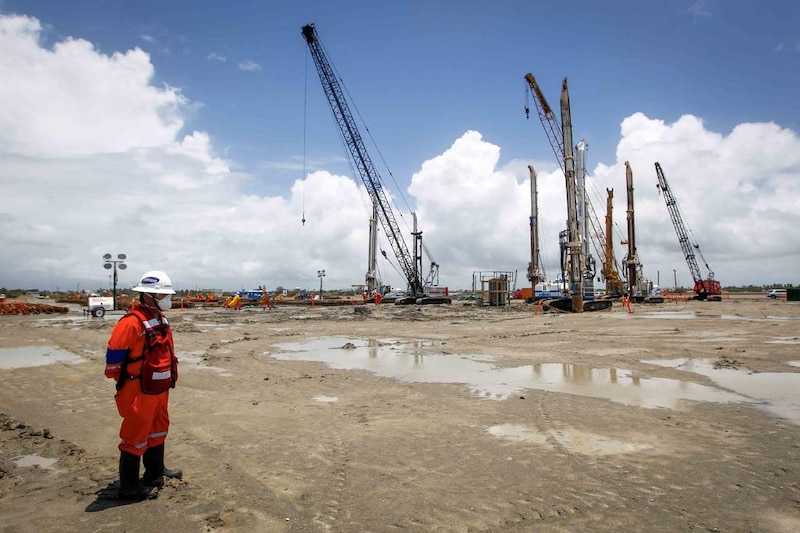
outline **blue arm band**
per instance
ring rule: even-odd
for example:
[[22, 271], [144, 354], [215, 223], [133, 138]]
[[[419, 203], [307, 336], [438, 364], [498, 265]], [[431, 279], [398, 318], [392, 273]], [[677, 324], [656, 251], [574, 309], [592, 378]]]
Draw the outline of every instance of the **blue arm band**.
[[110, 364], [114, 365], [117, 364], [121, 364], [125, 359], [129, 351], [128, 349], [112, 349], [108, 348], [106, 355], [106, 364]]

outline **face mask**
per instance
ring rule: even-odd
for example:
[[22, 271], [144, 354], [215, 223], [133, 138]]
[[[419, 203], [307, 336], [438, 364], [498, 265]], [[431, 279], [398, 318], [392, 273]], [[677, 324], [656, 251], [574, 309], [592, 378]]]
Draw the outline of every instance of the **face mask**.
[[171, 297], [172, 296], [168, 295], [163, 298], [159, 300], [157, 300], [157, 304], [160, 310], [165, 311], [170, 310], [172, 305], [171, 301]]

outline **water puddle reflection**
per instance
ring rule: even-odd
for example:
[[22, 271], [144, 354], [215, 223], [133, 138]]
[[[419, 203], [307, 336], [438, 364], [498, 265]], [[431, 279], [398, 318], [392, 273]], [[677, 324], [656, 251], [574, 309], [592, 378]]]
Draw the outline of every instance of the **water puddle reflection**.
[[720, 318], [724, 320], [736, 320], [752, 322], [787, 322], [800, 320], [800, 317], [790, 316], [776, 316], [768, 315], [765, 317], [747, 317], [735, 315], [721, 315]]
[[[209, 371], [217, 373], [221, 377], [231, 377], [232, 375], [228, 369], [214, 366], [206, 364], [205, 358], [207, 354], [203, 351], [186, 351], [177, 354], [180, 364], [185, 365], [191, 365], [195, 369], [203, 371]], [[228, 354], [231, 350], [227, 350]]]
[[23, 346], [25, 347], [7, 348], [0, 348], [0, 369], [8, 369], [41, 366], [57, 363], [75, 364], [85, 362], [83, 358], [74, 354], [53, 346]]
[[800, 338], [796, 337], [788, 337], [784, 338], [776, 338], [765, 342], [771, 344], [784, 344], [791, 345], [800, 344]]
[[736, 315], [721, 315], [698, 313], [691, 311], [647, 311], [643, 312], [636, 312], [632, 314], [626, 313], [610, 313], [602, 315], [604, 319], [609, 318], [626, 319], [639, 318], [677, 320], [712, 319], [731, 320], [751, 322], [788, 322], [800, 320], [800, 317], [794, 316], [778, 316], [768, 315], [764, 317], [752, 317]]
[[57, 461], [57, 458], [47, 458], [36, 455], [27, 455], [23, 456], [19, 456], [12, 459], [12, 462], [18, 467], [34, 467], [55, 470], [54, 466]]
[[338, 397], [324, 396], [317, 396], [312, 398], [314, 400], [321, 403], [334, 403], [338, 401]]
[[515, 441], [538, 445], [546, 445], [563, 448], [572, 453], [597, 456], [608, 455], [613, 455], [636, 452], [653, 448], [650, 444], [621, 441], [596, 434], [572, 429], [564, 429], [541, 432], [523, 425], [509, 424], [491, 426], [487, 431], [491, 435]]
[[800, 425], [800, 373], [792, 372], [760, 372], [754, 373], [742, 368], [716, 368], [714, 359], [696, 359], [680, 358], [669, 360], [645, 360], [644, 363], [696, 373], [707, 377], [719, 386], [748, 397], [755, 407], [774, 417], [780, 418], [796, 425]]
[[285, 352], [274, 354], [264, 354], [280, 360], [295, 360], [323, 362], [334, 368], [364, 370], [380, 376], [407, 382], [426, 383], [463, 384], [479, 398], [502, 400], [527, 389], [541, 390], [608, 400], [625, 405], [647, 408], [661, 408], [680, 409], [684, 401], [701, 401], [723, 403], [751, 401], [748, 397], [714, 387], [673, 379], [640, 377], [628, 370], [612, 368], [593, 368], [586, 365], [562, 363], [547, 363], [510, 367], [500, 367], [492, 363], [492, 358], [485, 355], [455, 355], [422, 353], [418, 344], [400, 343], [367, 342], [361, 339], [327, 337], [307, 340], [303, 342], [277, 345]]

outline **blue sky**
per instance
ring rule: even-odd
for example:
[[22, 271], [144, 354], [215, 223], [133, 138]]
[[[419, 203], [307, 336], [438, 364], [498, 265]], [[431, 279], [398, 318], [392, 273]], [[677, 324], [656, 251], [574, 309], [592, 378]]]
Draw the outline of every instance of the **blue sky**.
[[[562, 77], [569, 76], [576, 137], [590, 142], [590, 161], [613, 161], [620, 119], [636, 111], [671, 122], [687, 112], [702, 117], [714, 131], [728, 131], [741, 121], [773, 121], [798, 130], [798, 106], [792, 105], [797, 89], [800, 9], [792, 2], [711, 1], [617, 2], [575, 1], [566, 10], [562, 2], [415, 1], [403, 2], [232, 2], [210, 1], [98, 2], [4, 1], [4, 11], [34, 15], [50, 27], [46, 38], [52, 42], [71, 36], [90, 40], [104, 54], [139, 46], [149, 54], [156, 71], [155, 82], [180, 88], [186, 98], [203, 106], [187, 119], [187, 127], [210, 132], [216, 146], [257, 178], [254, 188], [274, 191], [274, 166], [263, 172], [261, 165], [279, 165], [302, 158], [306, 126], [306, 159], [329, 161], [343, 155], [313, 64], [306, 65], [307, 50], [299, 27], [313, 21], [321, 40], [397, 180], [407, 183], [422, 161], [438, 154], [467, 129], [476, 129], [503, 149], [501, 161], [528, 157], [547, 158], [551, 150], [537, 130], [537, 120], [525, 121], [526, 71], [534, 72], [552, 105], [557, 105]], [[304, 116], [304, 94], [308, 89], [308, 114]], [[282, 184], [301, 176], [287, 173]]]
[[[551, 198], [545, 185], [544, 200], [555, 205], [559, 198], [556, 161], [536, 115], [523, 76], [532, 71], [552, 106], [557, 107], [562, 77], [569, 79], [575, 139], [589, 142], [589, 172], [601, 193], [608, 185], [616, 188], [616, 222], [624, 227], [624, 160], [645, 156], [641, 151], [618, 153], [625, 144], [622, 122], [640, 113], [649, 120], [632, 122], [679, 133], [696, 129], [704, 139], [724, 143], [741, 124], [773, 125], [793, 150], [800, 122], [796, 97], [800, 57], [800, 9], [791, 1], [766, 2], [677, 0], [662, 2], [476, 2], [301, 2], [141, 1], [136, 2], [0, 0], [1, 17], [25, 16], [41, 24], [36, 39], [41, 50], [53, 53], [61, 42], [90, 42], [94, 60], [143, 51], [151, 73], [141, 91], [173, 91], [179, 103], [153, 105], [154, 118], [174, 117], [173, 143], [201, 131], [203, 157], [225, 165], [225, 188], [213, 194], [236, 215], [250, 200], [274, 206], [262, 215], [270, 232], [286, 233], [281, 224], [300, 221], [305, 204], [307, 225], [297, 237], [326, 243], [331, 237], [314, 234], [318, 225], [330, 225], [332, 213], [324, 209], [331, 177], [347, 177], [344, 186], [358, 188], [361, 180], [350, 171], [300, 27], [312, 23], [359, 112], [377, 145], [369, 150], [375, 162], [387, 161], [380, 171], [394, 197], [404, 196], [411, 209], [430, 216], [420, 221], [432, 251], [452, 286], [468, 287], [472, 270], [526, 269], [525, 165], [534, 163], [544, 181], [553, 172]], [[745, 177], [726, 176], [719, 164], [731, 144], [691, 158], [681, 156], [671, 135], [664, 135], [662, 150], [653, 148], [635, 168], [638, 190], [654, 188], [653, 160], [661, 159], [673, 187], [706, 254], [715, 258], [717, 277], [725, 283], [797, 282], [797, 269], [788, 264], [800, 251], [797, 241], [778, 243], [768, 252], [788, 263], [784, 269], [760, 269], [753, 220], [765, 224], [763, 232], [788, 231], [797, 221], [790, 205], [778, 213], [731, 213], [727, 227], [695, 201], [702, 180], [702, 191], [737, 190], [757, 194], [759, 183], [779, 180], [766, 193], [777, 198], [797, 190], [798, 167], [792, 156], [771, 171], [749, 160], [736, 165], [755, 169]], [[411, 192], [414, 174], [425, 184], [424, 164], [444, 155], [470, 130], [500, 151], [484, 179], [500, 180], [507, 194], [519, 197], [521, 241], [491, 243], [474, 258], [451, 242], [447, 228], [454, 224], [490, 234], [513, 227], [500, 215], [483, 226], [435, 219], [436, 199]], [[315, 248], [310, 267], [289, 261], [277, 268], [269, 255], [232, 257], [223, 233], [209, 232], [196, 240], [221, 246], [179, 279], [229, 288], [263, 282], [272, 285], [309, 285], [320, 264], [342, 274], [330, 282], [344, 286], [360, 282], [366, 253], [365, 226], [349, 231], [344, 224], [334, 240], [353, 244], [346, 254]], [[653, 253], [642, 258], [646, 273], [683, 271], [689, 276], [664, 205], [638, 219], [652, 226]], [[53, 267], [52, 257], [32, 262], [43, 266], [8, 265], [0, 285], [92, 282], [96, 260], [75, 258], [69, 274]], [[109, 74], [93, 70], [88, 74], [55, 53], [53, 58], [85, 83], [103, 85]], [[102, 121], [130, 113], [122, 96], [108, 105]], [[64, 75], [52, 88], [62, 97], [83, 89]], [[167, 149], [169, 142], [133, 141], [111, 151], [116, 154], [155, 144]], [[6, 163], [25, 151], [8, 139], [1, 144]], [[452, 189], [433, 187], [441, 201], [472, 189], [454, 184]], [[356, 192], [354, 222], [366, 218], [363, 195]], [[185, 274], [170, 258], [170, 244], [165, 243], [159, 261]], [[557, 227], [565, 217], [565, 207], [544, 214]], [[747, 238], [731, 230], [737, 216], [748, 224]], [[264, 236], [263, 248], [275, 250], [287, 243]], [[92, 240], [105, 249], [114, 245], [112, 238], [99, 234]], [[5, 103], [12, 109], [20, 92], [6, 88]], [[301, 180], [316, 171], [329, 176], [318, 184]], [[640, 257], [649, 247], [646, 225], [640, 233]], [[0, 183], [9, 192], [18, 190], [8, 172]], [[79, 153], [109, 154], [108, 148], [93, 149], [88, 142]], [[738, 242], [749, 255], [745, 266], [735, 252]], [[77, 176], [73, 189], [77, 198], [86, 195]], [[475, 197], [448, 202], [473, 207]], [[771, 142], [758, 130], [751, 143]], [[89, 112], [78, 119], [88, 125], [96, 118]], [[680, 136], [681, 146], [698, 146], [689, 138]], [[31, 107], [34, 118], [54, 111], [46, 111]], [[679, 121], [687, 115], [697, 119], [688, 126]], [[19, 213], [7, 212], [9, 219], [20, 223]], [[542, 239], [557, 242], [557, 235], [543, 235]], [[495, 210], [496, 202], [476, 210]], [[43, 161], [27, 161], [29, 170]], [[719, 202], [718, 210], [737, 202]], [[248, 239], [240, 233], [228, 242]], [[525, 119], [526, 101], [533, 112]], [[319, 212], [308, 207], [319, 201]], [[14, 63], [6, 67], [14, 77]]]

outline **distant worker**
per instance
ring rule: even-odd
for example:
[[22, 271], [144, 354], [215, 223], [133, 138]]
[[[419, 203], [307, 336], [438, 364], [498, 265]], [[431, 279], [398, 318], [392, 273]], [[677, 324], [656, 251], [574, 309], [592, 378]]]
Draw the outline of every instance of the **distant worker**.
[[238, 292], [231, 297], [227, 297], [225, 303], [225, 308], [228, 309], [241, 310], [241, 298]]
[[263, 297], [263, 301], [264, 309], [271, 309], [269, 292], [265, 289], [264, 288]]
[[[112, 331], [107, 349], [105, 375], [115, 380], [117, 391], [115, 397], [118, 412], [123, 419], [120, 431], [119, 488], [118, 497], [123, 500], [141, 501], [157, 495], [156, 488], [163, 486], [163, 477], [182, 478], [182, 471], [169, 469], [164, 466], [164, 445], [170, 425], [168, 410], [169, 391], [176, 385], [178, 374], [172, 333], [166, 317], [163, 312], [171, 308], [171, 295], [175, 294], [170, 277], [161, 271], [148, 271], [132, 290], [139, 293], [139, 303], [119, 321]], [[140, 457], [145, 469], [143, 477], [139, 479]]]

